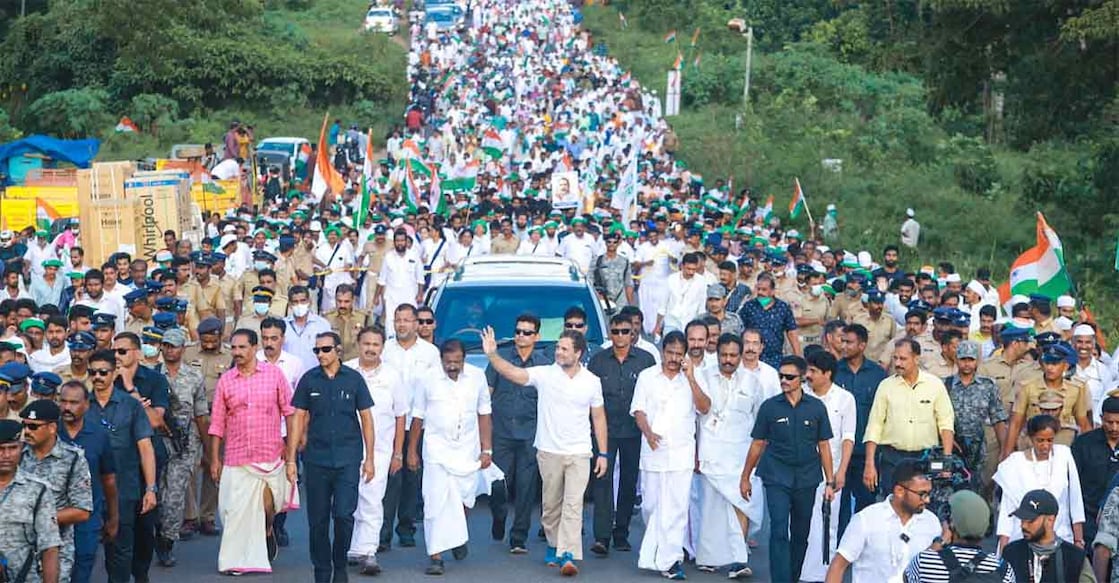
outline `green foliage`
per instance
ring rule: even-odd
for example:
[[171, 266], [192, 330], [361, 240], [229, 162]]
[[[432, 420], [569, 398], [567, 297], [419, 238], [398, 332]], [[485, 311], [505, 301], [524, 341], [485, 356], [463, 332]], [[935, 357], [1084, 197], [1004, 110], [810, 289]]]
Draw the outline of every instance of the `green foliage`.
[[955, 183], [961, 188], [973, 194], [982, 195], [989, 194], [999, 179], [999, 171], [993, 154], [990, 149], [981, 139], [957, 134], [950, 138], [943, 149], [943, 157], [951, 162]]
[[4, 109], [0, 108], [0, 143], [11, 141], [21, 137], [22, 133], [11, 125], [9, 115]]
[[162, 95], [150, 94], [140, 94], [132, 97], [129, 109], [131, 119], [143, 129], [154, 135], [158, 135], [158, 127], [174, 120], [178, 116], [179, 108], [178, 102]]
[[100, 89], [82, 88], [65, 90], [47, 94], [34, 101], [27, 107], [24, 118], [30, 120], [32, 130], [40, 132], [54, 132], [67, 137], [78, 137], [94, 134], [114, 125], [114, 119], [109, 110], [107, 93]]

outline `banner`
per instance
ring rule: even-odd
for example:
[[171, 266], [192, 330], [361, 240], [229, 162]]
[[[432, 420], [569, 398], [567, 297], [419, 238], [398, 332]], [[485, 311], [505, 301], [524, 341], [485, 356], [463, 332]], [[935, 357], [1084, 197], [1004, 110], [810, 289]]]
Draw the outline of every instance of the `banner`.
[[551, 181], [551, 192], [552, 208], [559, 209], [578, 208], [582, 201], [582, 195], [578, 172], [557, 172], [552, 174]]

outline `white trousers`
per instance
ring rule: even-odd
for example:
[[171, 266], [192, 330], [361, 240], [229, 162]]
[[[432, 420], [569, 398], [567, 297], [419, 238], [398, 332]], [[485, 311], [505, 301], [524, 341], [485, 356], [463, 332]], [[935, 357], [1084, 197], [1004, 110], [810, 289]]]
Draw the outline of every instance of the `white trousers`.
[[359, 482], [358, 504], [354, 514], [355, 522], [348, 556], [352, 558], [375, 557], [379, 541], [379, 535], [383, 522], [383, 499], [387, 486], [392, 453], [392, 449], [374, 452], [374, 479], [368, 483], [363, 480]]
[[641, 471], [642, 495], [642, 513], [646, 527], [639, 551], [638, 568], [666, 572], [676, 561], [683, 561], [684, 546], [688, 531], [688, 512], [693, 472], [688, 470], [661, 472]]
[[667, 301], [668, 289], [665, 280], [643, 279], [638, 290], [638, 300], [643, 316], [643, 326], [646, 334], [651, 334], [656, 324], [658, 309]]

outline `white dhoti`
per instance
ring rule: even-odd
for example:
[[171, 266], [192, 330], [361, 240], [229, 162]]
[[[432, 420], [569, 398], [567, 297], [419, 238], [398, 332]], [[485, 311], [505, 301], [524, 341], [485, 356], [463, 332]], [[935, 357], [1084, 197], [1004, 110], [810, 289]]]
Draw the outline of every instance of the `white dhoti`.
[[689, 470], [660, 472], [641, 471], [642, 497], [642, 513], [646, 526], [639, 551], [638, 568], [666, 572], [676, 561], [683, 561], [684, 546], [688, 531], [688, 512], [693, 472]]
[[[805, 559], [802, 567], [801, 580], [812, 582], [821, 582], [825, 580], [829, 566], [823, 562], [823, 532], [822, 503], [825, 484], [821, 482], [816, 491]], [[829, 524], [829, 546], [827, 553], [829, 558], [834, 557], [838, 543], [837, 538], [841, 493], [837, 492], [831, 503], [831, 514]]]
[[379, 541], [379, 535], [383, 522], [384, 515], [383, 506], [383, 498], [386, 490], [392, 454], [392, 449], [374, 452], [374, 478], [369, 483], [363, 480], [359, 483], [358, 504], [354, 514], [355, 522], [348, 555], [350, 558], [375, 557]]
[[[751, 478], [753, 495], [748, 502], [741, 495], [739, 487], [740, 475], [728, 475], [700, 474], [696, 488], [699, 493], [698, 518], [691, 523], [695, 534], [696, 564], [719, 567], [735, 563], [747, 563], [749, 553], [746, 538], [755, 534], [760, 530], [764, 516], [764, 489], [760, 479], [755, 474]], [[749, 532], [743, 534], [736, 510], [741, 512], [749, 519]]]
[[643, 326], [646, 334], [651, 334], [656, 324], [657, 318], [657, 312], [667, 299], [668, 289], [665, 281], [656, 279], [642, 279], [638, 291], [638, 300], [643, 316]]
[[411, 287], [410, 289], [390, 288], [385, 288], [383, 295], [384, 313], [383, 311], [385, 326], [391, 329], [396, 308], [402, 304], [409, 303], [415, 306], [415, 302], [417, 287]]
[[465, 509], [473, 507], [477, 496], [490, 493], [493, 482], [504, 479], [504, 473], [495, 465], [491, 464], [489, 468], [479, 470], [479, 462], [461, 468], [453, 468], [444, 464], [425, 462], [423, 470], [422, 492], [424, 505], [424, 531], [425, 547], [429, 556], [459, 547], [468, 541], [468, 533]]
[[298, 489], [293, 487], [286, 478], [284, 461], [280, 459], [273, 463], [238, 466], [225, 466], [222, 470], [218, 504], [223, 530], [218, 559], [218, 568], [220, 572], [234, 571], [244, 573], [268, 573], [272, 571], [267, 552], [265, 511], [263, 501], [266, 488], [271, 490], [277, 512], [299, 509]]

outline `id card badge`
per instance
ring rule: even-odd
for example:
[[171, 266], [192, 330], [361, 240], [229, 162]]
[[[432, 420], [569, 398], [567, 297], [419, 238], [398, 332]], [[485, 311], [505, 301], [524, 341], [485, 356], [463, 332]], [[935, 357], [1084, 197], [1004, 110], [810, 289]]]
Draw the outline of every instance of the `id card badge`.
[[724, 424], [719, 416], [715, 415], [710, 415], [704, 423], [704, 427], [712, 434], [716, 435], [720, 433]]

